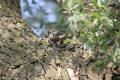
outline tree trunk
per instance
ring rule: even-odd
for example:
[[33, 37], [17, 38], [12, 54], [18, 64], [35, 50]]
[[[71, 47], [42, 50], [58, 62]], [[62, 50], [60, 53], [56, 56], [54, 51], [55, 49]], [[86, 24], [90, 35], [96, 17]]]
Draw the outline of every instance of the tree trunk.
[[[44, 43], [45, 41], [41, 39], [32, 32], [31, 30], [22, 18], [20, 14], [20, 5], [19, 7], [20, 1], [18, 0], [0, 0], [0, 80], [39, 80], [36, 78], [41, 75], [41, 71], [44, 75], [45, 74], [45, 70], [43, 68], [42, 59], [47, 52], [45, 50], [46, 47]], [[41, 60], [40, 58], [39, 56], [41, 56]]]
[[[88, 67], [85, 67], [86, 64], [83, 63], [85, 63], [82, 56], [80, 55], [87, 55], [87, 53], [85, 53], [81, 54], [80, 50], [77, 48], [79, 48], [81, 44], [76, 43], [70, 44], [62, 44], [58, 46], [55, 46], [51, 47], [48, 39], [42, 39], [40, 38], [36, 35], [33, 32], [28, 26], [22, 18], [20, 14], [20, 8], [19, 3], [20, 5], [20, 0], [0, 0], [0, 80], [71, 80], [102, 80], [103, 74], [102, 72], [99, 76], [99, 74], [91, 71], [92, 70]], [[78, 78], [71, 79], [69, 72], [71, 65], [73, 69], [73, 67], [77, 67], [79, 72], [80, 72], [79, 76], [76, 77]], [[75, 62], [75, 63], [72, 62], [76, 61]]]

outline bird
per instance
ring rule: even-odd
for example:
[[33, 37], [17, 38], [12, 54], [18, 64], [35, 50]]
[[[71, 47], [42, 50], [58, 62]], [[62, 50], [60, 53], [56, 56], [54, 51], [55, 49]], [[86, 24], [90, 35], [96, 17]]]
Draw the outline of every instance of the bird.
[[60, 41], [64, 39], [65, 38], [65, 34], [64, 33], [59, 31], [56, 31], [49, 34], [49, 39], [53, 41], [54, 42]]
[[57, 44], [57, 42], [62, 42], [65, 37], [65, 33], [64, 33], [60, 31], [54, 31], [56, 32], [51, 32], [48, 37], [51, 42], [52, 40], [53, 45]]

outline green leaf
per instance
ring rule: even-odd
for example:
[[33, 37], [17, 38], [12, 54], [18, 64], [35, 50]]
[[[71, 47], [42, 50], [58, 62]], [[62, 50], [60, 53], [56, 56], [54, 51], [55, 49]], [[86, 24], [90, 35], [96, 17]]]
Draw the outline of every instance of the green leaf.
[[90, 55], [91, 53], [92, 55], [92, 48], [90, 44], [88, 44], [87, 49]]
[[115, 62], [116, 64], [117, 61], [115, 56], [111, 57], [113, 58], [113, 62]]
[[100, 18], [100, 17], [99, 13], [95, 12], [91, 12], [91, 15], [96, 16], [94, 17]]
[[63, 3], [65, 3], [65, 0], [62, 0]]
[[115, 51], [115, 56], [114, 54], [115, 58], [117, 56], [119, 56], [120, 49], [119, 51], [118, 47]]
[[105, 2], [102, 0], [98, 0], [97, 2], [99, 7], [105, 7]]
[[120, 66], [120, 63], [117, 65]]
[[120, 77], [115, 77], [118, 79], [120, 79]]
[[108, 50], [108, 49], [107, 45], [103, 44], [102, 47], [103, 50], [106, 54]]
[[80, 5], [81, 4], [77, 4], [73, 6], [72, 10], [79, 7]]
[[73, 5], [73, 1], [71, 0], [69, 0], [67, 4], [69, 9], [71, 9]]
[[94, 8], [98, 8], [98, 5], [96, 0], [94, 0], [93, 3], [93, 5], [96, 7]]
[[106, 16], [103, 16], [100, 18], [104, 25], [105, 24], [107, 26], [108, 26], [110, 27], [108, 28], [113, 27], [113, 22], [110, 18]]
[[64, 43], [69, 43], [73, 41], [72, 39], [68, 39], [64, 40]]

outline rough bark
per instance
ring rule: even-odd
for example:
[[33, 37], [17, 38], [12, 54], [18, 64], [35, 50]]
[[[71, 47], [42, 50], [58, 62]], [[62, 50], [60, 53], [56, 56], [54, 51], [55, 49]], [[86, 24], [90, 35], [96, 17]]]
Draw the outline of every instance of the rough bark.
[[[88, 53], [84, 51], [81, 51], [80, 47], [81, 45], [79, 41], [75, 43], [67, 44], [62, 44], [58, 46], [57, 45], [52, 47], [51, 47], [48, 39], [42, 39], [35, 35], [22, 18], [20, 14], [19, 0], [0, 0], [0, 80], [70, 80], [70, 78], [68, 75], [67, 69], [72, 67], [73, 69], [78, 68], [78, 71], [81, 73], [78, 75], [80, 80], [103, 80], [103, 72], [92, 72], [91, 68], [89, 66], [85, 66], [88, 61], [88, 56], [87, 58]], [[79, 79], [74, 79], [74, 80], [78, 80]]]
[[[35, 79], [39, 77], [38, 76], [42, 75], [41, 72], [42, 70], [43, 74], [45, 74], [45, 70], [43, 68], [42, 61], [43, 63], [42, 59], [47, 52], [44, 50], [46, 50], [45, 47], [46, 47], [44, 43], [46, 43], [45, 41], [41, 39], [33, 33], [29, 27], [27, 26], [25, 22], [20, 15], [20, 13], [19, 0], [0, 0], [0, 80], [37, 80]], [[41, 56], [41, 60], [40, 58], [39, 56]], [[48, 49], [47, 51], [49, 51]]]

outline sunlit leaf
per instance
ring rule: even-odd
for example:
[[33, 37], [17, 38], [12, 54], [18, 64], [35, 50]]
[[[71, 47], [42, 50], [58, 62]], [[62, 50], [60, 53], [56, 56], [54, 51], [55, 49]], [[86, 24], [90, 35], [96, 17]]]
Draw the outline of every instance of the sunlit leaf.
[[87, 49], [90, 55], [91, 53], [92, 55], [92, 48], [90, 44], [87, 46]]
[[[112, 62], [114, 65], [118, 64], [118, 58], [120, 58], [120, 52], [119, 48], [120, 46], [118, 46], [120, 42], [120, 25], [119, 21], [113, 13], [117, 12], [113, 10], [107, 6], [111, 3], [110, 0], [92, 0], [92, 4], [90, 3], [87, 4], [87, 3], [82, 0], [78, 0], [78, 2], [74, 0], [67, 0], [68, 4], [66, 6], [66, 13], [68, 14], [68, 18], [67, 16], [69, 26], [74, 35], [74, 37], [78, 38], [83, 43], [83, 49], [87, 50], [90, 53], [95, 53], [100, 51], [100, 52], [104, 54], [96, 59], [95, 66], [102, 70], [107, 67], [105, 66], [110, 63], [108, 62]], [[80, 29], [80, 36], [75, 37], [77, 36], [75, 34], [79, 32]], [[67, 43], [71, 42], [71, 40], [66, 40], [66, 44]], [[99, 50], [96, 50], [96, 46], [97, 48]], [[113, 1], [115, 0], [111, 0]], [[80, 10], [81, 8], [81, 12]], [[88, 7], [89, 6], [91, 7]]]
[[113, 21], [109, 18], [105, 16], [104, 16], [100, 18], [103, 22], [103, 24], [107, 25], [112, 27], [113, 25]]
[[116, 57], [115, 56], [111, 57], [113, 58], [113, 62], [117, 63], [116, 62]]
[[73, 5], [72, 6], [73, 2], [72, 0], [69, 0], [67, 6], [68, 4], [68, 8], [71, 9]]
[[105, 5], [105, 4], [103, 0], [98, 0], [97, 2], [99, 7], [104, 7]]
[[119, 52], [120, 54], [120, 50], [117, 48], [115, 51], [114, 57], [115, 56], [117, 59], [118, 57], [119, 56], [120, 56]]
[[69, 43], [73, 41], [72, 39], [68, 39], [64, 40], [64, 43]]
[[62, 0], [63, 3], [65, 3], [65, 0]]
[[93, 3], [93, 5], [96, 7], [94, 8], [98, 8], [98, 5], [96, 0], [94, 0]]
[[74, 5], [72, 9], [73, 9], [77, 8], [81, 5], [78, 4]]

